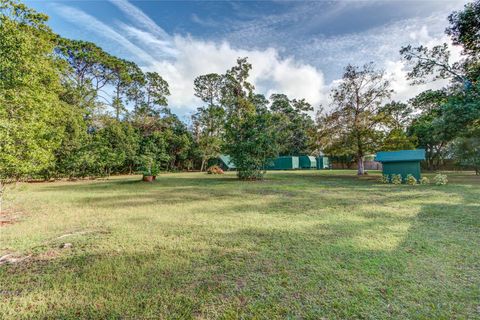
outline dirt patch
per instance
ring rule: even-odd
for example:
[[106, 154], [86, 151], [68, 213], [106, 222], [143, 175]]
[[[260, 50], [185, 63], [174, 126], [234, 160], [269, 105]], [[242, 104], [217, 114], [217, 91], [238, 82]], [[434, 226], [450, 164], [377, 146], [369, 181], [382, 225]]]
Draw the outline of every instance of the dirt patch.
[[15, 223], [19, 221], [22, 216], [24, 215], [23, 212], [12, 210], [3, 210], [0, 214], [0, 227], [4, 227]]

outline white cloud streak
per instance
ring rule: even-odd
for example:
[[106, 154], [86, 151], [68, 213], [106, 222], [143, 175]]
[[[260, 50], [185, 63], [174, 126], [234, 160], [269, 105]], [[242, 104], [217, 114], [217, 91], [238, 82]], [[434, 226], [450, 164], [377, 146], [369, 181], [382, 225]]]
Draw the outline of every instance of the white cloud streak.
[[69, 6], [57, 5], [56, 9], [61, 16], [68, 17], [68, 20], [104, 37], [120, 45], [128, 51], [138, 59], [145, 63], [153, 60], [152, 56], [142, 49], [131, 42], [125, 37], [115, 30], [97, 19], [81, 10]]
[[[295, 46], [295, 55], [282, 56], [279, 50], [271, 47], [260, 49], [235, 48], [227, 41], [207, 41], [187, 36], [168, 34], [142, 11], [126, 0], [110, 1], [123, 12], [133, 24], [118, 23], [113, 27], [108, 26], [82, 11], [68, 6], [59, 6], [58, 11], [69, 20], [91, 31], [120, 45], [132, 54], [132, 59], [141, 65], [144, 70], [159, 72], [168, 82], [171, 89], [170, 106], [181, 113], [186, 114], [193, 111], [200, 103], [193, 93], [193, 79], [199, 75], [209, 73], [222, 73], [235, 64], [237, 57], [248, 57], [253, 66], [250, 79], [259, 92], [269, 96], [273, 93], [284, 93], [293, 98], [304, 98], [315, 106], [328, 103], [328, 90], [337, 80], [326, 83], [324, 74], [317, 66], [332, 66], [339, 70], [348, 63], [363, 64], [367, 58], [379, 62], [377, 66], [385, 68], [395, 91], [394, 99], [407, 100], [422, 90], [442, 87], [446, 82], [437, 82], [422, 86], [411, 87], [406, 79], [407, 68], [397, 53], [401, 45], [409, 42], [435, 45], [447, 40], [444, 35], [438, 33], [443, 17], [433, 15], [423, 20], [405, 20], [365, 32], [324, 39], [316, 37], [307, 44]], [[236, 30], [233, 39], [248, 35], [260, 26], [267, 29], [271, 26], [276, 26], [282, 22], [282, 17], [270, 16], [266, 22], [259, 21]], [[349, 7], [344, 5], [339, 8], [331, 8], [332, 12], [336, 13]], [[295, 21], [297, 13], [286, 16], [289, 21]], [[305, 8], [301, 7], [299, 13], [304, 12]], [[433, 28], [434, 35], [429, 34]]]

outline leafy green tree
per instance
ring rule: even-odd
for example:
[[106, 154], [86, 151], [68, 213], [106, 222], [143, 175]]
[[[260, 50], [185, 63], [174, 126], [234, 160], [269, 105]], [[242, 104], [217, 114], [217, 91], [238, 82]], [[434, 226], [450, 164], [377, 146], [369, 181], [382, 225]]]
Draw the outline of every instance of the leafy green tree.
[[383, 135], [382, 128], [385, 118], [382, 108], [383, 102], [390, 97], [392, 91], [383, 71], [376, 70], [371, 62], [361, 68], [350, 65], [346, 67], [341, 83], [332, 90], [332, 111], [320, 118], [320, 135], [329, 139], [328, 143], [324, 147], [326, 153], [339, 152], [335, 155], [354, 155], [358, 165], [358, 175], [364, 175], [364, 158], [366, 154], [376, 151], [381, 144]]
[[280, 147], [279, 154], [282, 155], [304, 155], [312, 153], [312, 132], [314, 132], [314, 122], [308, 112], [313, 111], [313, 107], [303, 99], [299, 100], [294, 99], [290, 100], [285, 94], [274, 94], [270, 97], [271, 103], [271, 109], [275, 117], [280, 142], [279, 147]]
[[226, 109], [227, 119], [225, 127], [225, 152], [230, 155], [237, 168], [237, 174], [240, 179], [245, 180], [262, 179], [265, 172], [265, 168], [270, 158], [278, 155], [276, 131], [273, 122], [273, 117], [269, 110], [262, 107], [262, 99], [252, 93], [254, 88], [248, 81], [248, 77], [251, 67], [246, 58], [238, 58], [236, 66], [227, 71], [224, 78], [225, 85], [222, 89], [222, 101]]
[[67, 63], [69, 70], [64, 73], [63, 81], [66, 85], [70, 86], [77, 96], [77, 104], [79, 108], [84, 109], [86, 119], [93, 113], [96, 106], [95, 102], [100, 99], [104, 104], [110, 104], [110, 99], [103, 89], [112, 84], [115, 78], [115, 74], [114, 70], [115, 66], [120, 60], [112, 56], [93, 43], [85, 41], [68, 39], [59, 37], [57, 40], [57, 45], [55, 51], [58, 57]]
[[59, 100], [58, 95], [61, 90], [60, 79], [60, 64], [52, 56], [55, 36], [46, 25], [47, 16], [37, 12], [16, 1], [1, 1], [0, 6], [0, 171], [4, 177], [13, 177], [17, 179], [34, 175], [49, 167], [53, 161], [55, 151], [61, 143], [63, 130], [61, 118], [65, 113], [64, 104]]
[[195, 138], [200, 152], [201, 160], [200, 170], [203, 171], [209, 160], [217, 157], [220, 155], [223, 139], [225, 116], [224, 109], [220, 106], [221, 93], [223, 81], [222, 76], [217, 74], [210, 74], [204, 75], [197, 77], [194, 81], [194, 85], [195, 95], [208, 104], [207, 106], [198, 108], [196, 113], [192, 117]]
[[114, 96], [111, 103], [114, 110], [116, 119], [120, 120], [121, 115], [127, 111], [126, 106], [126, 102], [129, 97], [129, 93], [137, 83], [143, 83], [144, 79], [144, 75], [140, 68], [135, 63], [121, 59], [113, 58], [111, 64], [111, 68], [113, 72], [112, 82], [114, 89]]
[[455, 63], [451, 63], [449, 59], [450, 55], [446, 44], [429, 49], [425, 47], [413, 48], [409, 46], [402, 48], [401, 52], [405, 59], [413, 65], [409, 76], [415, 83], [424, 82], [430, 77], [431, 80], [442, 78], [451, 80], [450, 86], [440, 91], [427, 91], [416, 97], [414, 101], [420, 111], [409, 129], [410, 134], [418, 138], [419, 145], [427, 149], [427, 163], [430, 169], [436, 168], [449, 151], [452, 141], [470, 141], [466, 136], [469, 132], [475, 132], [480, 116], [480, 88], [479, 84], [480, 74], [479, 51], [480, 35], [477, 31], [480, 21], [480, 1], [475, 1], [466, 5], [463, 11], [454, 12], [449, 16], [450, 26], [445, 32], [451, 37], [455, 45], [463, 46], [463, 59]]
[[474, 168], [476, 175], [480, 175], [480, 123], [478, 123], [474, 126], [464, 135], [458, 138], [454, 141], [452, 150], [455, 158], [458, 163], [462, 166], [468, 168]]

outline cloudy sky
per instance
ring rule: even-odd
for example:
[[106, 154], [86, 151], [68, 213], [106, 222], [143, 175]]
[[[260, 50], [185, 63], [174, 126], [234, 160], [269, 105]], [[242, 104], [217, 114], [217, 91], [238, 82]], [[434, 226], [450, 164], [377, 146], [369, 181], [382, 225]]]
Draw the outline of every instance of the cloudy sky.
[[[315, 106], [328, 103], [328, 91], [342, 75], [343, 67], [349, 63], [359, 65], [372, 61], [389, 74], [398, 100], [405, 100], [425, 88], [411, 87], [405, 79], [406, 67], [401, 60], [398, 52], [402, 45], [415, 44], [433, 45], [449, 41], [444, 34], [449, 13], [462, 8], [466, 0], [415, 1], [411, 0], [329, 1], [241, 1], [141, 1], [114, 0], [110, 1], [27, 1], [28, 5], [51, 16], [49, 23], [53, 30], [65, 37], [92, 41], [114, 55], [134, 61], [144, 69], [157, 71], [169, 82], [172, 94], [169, 99], [170, 108], [181, 115], [187, 116], [201, 104], [193, 95], [193, 79], [199, 75], [213, 72], [222, 73], [233, 65], [237, 57], [247, 56], [253, 67], [251, 80], [259, 92], [268, 96], [272, 93], [281, 92], [296, 98], [305, 98]], [[443, 84], [437, 83], [427, 85], [435, 87]], [[454, 49], [454, 57], [459, 54]]]

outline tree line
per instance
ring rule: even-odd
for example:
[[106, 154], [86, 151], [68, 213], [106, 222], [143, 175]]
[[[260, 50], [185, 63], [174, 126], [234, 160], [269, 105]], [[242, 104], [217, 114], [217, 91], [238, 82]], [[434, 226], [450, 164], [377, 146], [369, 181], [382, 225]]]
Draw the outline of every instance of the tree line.
[[450, 79], [450, 85], [441, 90], [424, 92], [407, 102], [391, 101], [391, 85], [384, 72], [371, 63], [361, 67], [349, 65], [345, 69], [342, 81], [331, 92], [331, 104], [312, 117], [313, 107], [303, 99], [292, 99], [281, 92], [267, 97], [256, 92], [248, 77], [252, 67], [247, 58], [238, 58], [234, 66], [222, 74], [198, 75], [193, 84], [195, 94], [203, 103], [192, 116], [189, 124], [182, 122], [168, 107], [169, 86], [159, 73], [144, 71], [133, 62], [115, 57], [93, 43], [63, 38], [52, 31], [46, 24], [48, 17], [17, 1], [0, 0], [0, 178], [23, 179], [78, 178], [137, 172], [154, 175], [160, 171], [183, 170], [205, 170], [211, 161], [221, 153], [229, 154], [237, 167], [240, 179], [260, 179], [270, 158], [280, 155], [298, 155], [323, 154], [349, 157], [358, 161], [359, 174], [364, 174], [363, 161], [365, 156], [380, 150], [394, 150], [421, 147], [427, 149], [427, 165], [433, 170], [447, 157], [455, 157], [463, 165], [479, 168], [480, 137], [479, 66], [478, 62], [480, 7], [479, 1], [466, 5], [463, 11], [451, 13], [447, 32], [454, 44], [463, 47], [463, 60], [450, 64], [447, 45], [431, 48], [407, 46], [401, 49], [402, 56], [412, 67], [409, 76], [413, 84], [440, 79]]

